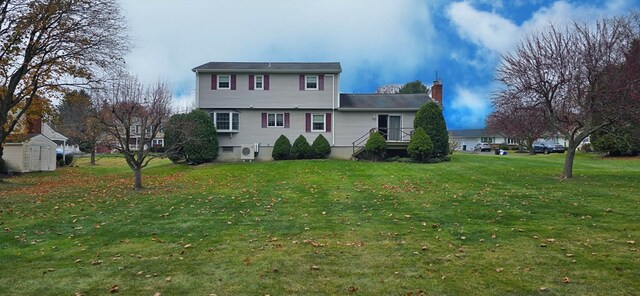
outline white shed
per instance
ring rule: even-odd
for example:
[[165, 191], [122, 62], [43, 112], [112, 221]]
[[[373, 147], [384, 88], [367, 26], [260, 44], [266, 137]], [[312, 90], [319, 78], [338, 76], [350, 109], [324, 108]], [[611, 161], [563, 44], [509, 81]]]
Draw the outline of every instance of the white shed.
[[43, 171], [55, 171], [56, 167], [56, 143], [41, 134], [37, 134], [26, 141], [21, 143], [5, 143], [4, 146], [3, 156], [8, 168], [13, 171], [22, 173], [26, 172]]

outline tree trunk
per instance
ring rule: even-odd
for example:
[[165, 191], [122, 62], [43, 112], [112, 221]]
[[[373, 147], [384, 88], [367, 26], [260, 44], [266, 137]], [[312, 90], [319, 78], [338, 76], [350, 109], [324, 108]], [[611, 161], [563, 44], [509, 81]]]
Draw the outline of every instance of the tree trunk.
[[140, 190], [143, 188], [142, 183], [142, 173], [140, 168], [137, 168], [133, 170], [134, 172], [134, 190]]
[[563, 172], [562, 177], [565, 178], [572, 178], [573, 176], [572, 172], [575, 155], [577, 147], [573, 142], [574, 141], [570, 141], [568, 149], [566, 151], [566, 156], [564, 164]]
[[96, 164], [96, 153], [95, 148], [97, 147], [93, 146], [95, 147], [92, 147], [90, 155], [90, 165], [95, 166]]

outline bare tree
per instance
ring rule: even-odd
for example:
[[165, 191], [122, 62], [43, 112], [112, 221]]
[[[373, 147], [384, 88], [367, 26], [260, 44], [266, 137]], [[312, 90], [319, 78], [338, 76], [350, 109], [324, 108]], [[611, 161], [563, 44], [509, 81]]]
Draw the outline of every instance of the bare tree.
[[[65, 85], [85, 85], [96, 79], [96, 74], [100, 70], [108, 69], [122, 64], [122, 58], [128, 47], [123, 20], [116, 0], [0, 0], [0, 143], [4, 141], [31, 106], [34, 98], [49, 96]], [[0, 145], [0, 157], [4, 154]]]
[[134, 190], [143, 189], [142, 178], [142, 170], [156, 156], [148, 151], [152, 141], [158, 134], [164, 123], [168, 121], [171, 109], [170, 107], [171, 93], [169, 88], [166, 84], [161, 82], [148, 86], [143, 85], [137, 78], [123, 74], [116, 80], [107, 84], [104, 88], [97, 91], [96, 96], [99, 102], [97, 117], [107, 136], [112, 142], [111, 146], [123, 155], [128, 165], [134, 173]]
[[499, 105], [502, 100], [494, 98], [494, 104], [496, 108], [488, 117], [486, 121], [487, 130], [515, 140], [522, 146], [527, 147], [529, 154], [536, 154], [532, 144], [537, 140], [550, 132], [549, 127], [544, 118], [544, 110], [538, 106], [523, 106], [519, 104], [520, 100], [503, 100], [512, 104]]
[[381, 94], [397, 94], [402, 87], [404, 85], [398, 84], [388, 84], [380, 86], [376, 89], [376, 93]]
[[[550, 26], [545, 30], [531, 35], [518, 45], [515, 51], [502, 57], [502, 61], [497, 71], [497, 80], [506, 87], [494, 97], [494, 102], [517, 100], [524, 106], [541, 107], [544, 111], [545, 120], [569, 141], [562, 176], [571, 179], [576, 149], [582, 140], [594, 132], [615, 122], [620, 116], [620, 111], [625, 109], [625, 101], [614, 95], [620, 90], [604, 83], [605, 79], [618, 74], [605, 71], [609, 66], [623, 64], [625, 55], [634, 36], [630, 20], [622, 18], [601, 19], [592, 24], [574, 23], [562, 27]], [[596, 122], [592, 119], [597, 118], [602, 119]]]

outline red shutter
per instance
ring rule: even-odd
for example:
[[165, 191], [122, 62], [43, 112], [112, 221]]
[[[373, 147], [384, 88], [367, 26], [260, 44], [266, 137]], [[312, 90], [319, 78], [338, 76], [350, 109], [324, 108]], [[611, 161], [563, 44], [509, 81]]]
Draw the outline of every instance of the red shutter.
[[289, 128], [290, 126], [290, 113], [284, 113], [284, 128]]
[[236, 75], [231, 75], [230, 89], [232, 90], [236, 90]]
[[211, 79], [211, 88], [212, 90], [216, 90], [217, 88], [217, 76], [216, 74], [212, 74]]
[[326, 123], [325, 121], [326, 132], [331, 132], [332, 126], [332, 113], [326, 113], [325, 119]]
[[299, 90], [301, 90], [301, 91], [305, 90], [305, 75], [300, 75], [299, 78]]
[[249, 75], [248, 89], [250, 90], [254, 90], [254, 75]]
[[306, 132], [311, 132], [311, 113], [306, 113], [305, 120], [305, 128]]
[[262, 128], [267, 128], [267, 113], [262, 113]]
[[322, 74], [317, 77], [319, 77], [318, 80], [318, 89], [321, 91], [325, 90], [324, 89], [324, 75]]
[[265, 90], [269, 90], [269, 75], [264, 75], [263, 82], [263, 89]]

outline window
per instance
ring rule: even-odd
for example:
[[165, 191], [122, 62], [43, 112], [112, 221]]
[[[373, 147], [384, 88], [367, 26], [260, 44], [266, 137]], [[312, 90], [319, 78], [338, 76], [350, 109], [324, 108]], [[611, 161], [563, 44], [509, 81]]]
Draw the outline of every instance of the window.
[[234, 147], [232, 146], [222, 146], [221, 148], [223, 153], [233, 153], [234, 151]]
[[159, 146], [162, 147], [165, 145], [163, 145], [164, 143], [163, 139], [153, 139], [152, 141], [152, 145], [150, 146], [155, 147]]
[[481, 142], [486, 143], [490, 143], [488, 144], [494, 143], [494, 138], [492, 137], [482, 137], [481, 140]]
[[216, 127], [217, 132], [237, 132], [239, 128], [239, 114], [236, 112], [212, 112], [211, 115]]
[[218, 84], [217, 88], [220, 89], [230, 89], [230, 75], [218, 75]]
[[264, 88], [264, 84], [263, 79], [264, 81], [264, 76], [262, 75], [256, 75], [254, 79], [254, 89], [257, 90], [263, 90]]
[[267, 126], [270, 127], [284, 127], [284, 114], [282, 113], [270, 113], [268, 114], [267, 115]]
[[325, 130], [325, 115], [323, 114], [312, 114], [312, 131], [315, 132], [324, 132]]
[[518, 144], [517, 140], [511, 138], [507, 138], [507, 144]]
[[308, 90], [317, 90], [318, 88], [318, 76], [316, 75], [309, 75], [305, 76], [305, 89]]
[[131, 125], [130, 128], [130, 133], [133, 134], [139, 134], [141, 130], [141, 126], [139, 125]]

